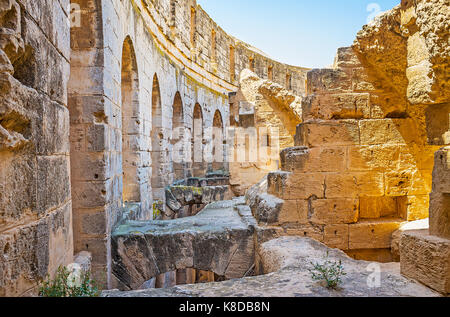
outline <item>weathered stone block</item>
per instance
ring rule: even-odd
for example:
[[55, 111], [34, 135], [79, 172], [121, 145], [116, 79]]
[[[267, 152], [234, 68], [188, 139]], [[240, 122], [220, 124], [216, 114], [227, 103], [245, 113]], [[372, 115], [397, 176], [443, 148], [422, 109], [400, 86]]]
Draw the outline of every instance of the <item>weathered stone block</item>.
[[360, 217], [363, 219], [374, 219], [382, 217], [402, 218], [406, 218], [406, 207], [407, 201], [406, 197], [390, 197], [385, 196], [381, 197], [360, 197]]
[[349, 225], [343, 224], [334, 224], [330, 225], [326, 225], [324, 228], [324, 239], [323, 243], [332, 248], [337, 248], [343, 250], [348, 250], [349, 244]]
[[320, 119], [325, 120], [348, 119], [370, 118], [370, 109], [369, 94], [358, 94], [350, 94], [316, 95], [307, 96], [302, 102], [303, 108], [303, 121], [305, 122], [309, 120]]
[[292, 173], [286, 172], [278, 171], [276, 172], [272, 172], [268, 174], [268, 180], [267, 178], [268, 188], [268, 193], [272, 195], [276, 196], [282, 199], [288, 199], [289, 197], [289, 192], [287, 184], [287, 182], [291, 174]]
[[285, 200], [278, 217], [278, 223], [297, 223], [302, 224], [308, 222], [308, 201], [304, 200]]
[[342, 199], [326, 199], [312, 200], [310, 210], [308, 216], [309, 220], [313, 223], [322, 224], [344, 224], [355, 223], [358, 221], [359, 207], [359, 203], [358, 199], [348, 199], [344, 198]]
[[431, 191], [432, 183], [432, 179], [430, 171], [410, 170], [403, 170], [401, 171], [394, 171], [385, 173], [386, 185], [385, 192], [387, 196], [395, 196], [418, 195], [428, 195]]
[[345, 170], [346, 166], [346, 149], [341, 147], [336, 147], [328, 148], [320, 147], [311, 149], [304, 147], [294, 147], [286, 149], [281, 152], [281, 161], [282, 169], [285, 171], [300, 173], [313, 172], [336, 172]]
[[383, 171], [387, 169], [396, 169], [399, 163], [401, 163], [399, 149], [397, 146], [381, 145], [373, 145], [371, 146], [354, 146], [348, 147], [348, 169], [351, 171], [363, 171], [372, 170]]
[[416, 196], [406, 196], [406, 203], [407, 221], [414, 221], [424, 219], [429, 217], [429, 207], [430, 195], [418, 195]]
[[37, 208], [41, 214], [50, 209], [58, 206], [70, 200], [71, 191], [70, 184], [70, 170], [68, 157], [64, 155], [62, 156], [43, 157], [38, 157], [37, 162], [38, 166], [37, 175], [37, 180], [46, 186], [38, 185], [36, 197], [37, 201]]
[[361, 64], [359, 60], [352, 47], [341, 47], [343, 48], [338, 48], [336, 57], [334, 65], [335, 68], [342, 68], [351, 67], [351, 68], [360, 66]]
[[325, 190], [324, 186], [325, 182], [325, 175], [321, 173], [293, 173], [288, 179], [286, 183], [287, 187], [288, 195], [289, 199], [308, 199], [312, 197], [320, 198], [324, 197]]
[[352, 89], [352, 82], [351, 77], [352, 76], [341, 70], [325, 69], [313, 69], [312, 71], [308, 72], [307, 77], [308, 83], [307, 88], [308, 94], [321, 93], [335, 93], [350, 92]]
[[297, 131], [295, 141], [296, 146], [306, 146], [311, 148], [315, 147], [326, 146], [330, 147], [335, 146], [355, 145], [359, 145], [360, 140], [358, 124], [356, 120], [339, 120], [335, 121], [316, 121], [303, 123], [297, 126]]
[[394, 144], [407, 144], [409, 141], [419, 129], [416, 124], [412, 119], [375, 119], [373, 120], [363, 120], [359, 121], [359, 125], [361, 136], [361, 145], [374, 145], [381, 144], [379, 145]]
[[409, 231], [402, 234], [400, 244], [400, 253], [401, 273], [407, 277], [414, 279], [442, 293], [446, 294], [450, 293], [450, 240], [434, 236], [429, 234], [428, 230], [418, 230], [416, 231]]
[[79, 181], [75, 181], [72, 183], [76, 186], [72, 186], [72, 193], [74, 208], [90, 208], [101, 207], [107, 205], [111, 200], [112, 192], [110, 186], [114, 183], [110, 181], [87, 182]]
[[349, 225], [349, 249], [377, 249], [390, 248], [391, 244], [391, 236], [394, 231], [398, 230], [401, 222], [397, 221], [385, 220], [381, 220], [377, 221], [361, 221], [358, 223]]

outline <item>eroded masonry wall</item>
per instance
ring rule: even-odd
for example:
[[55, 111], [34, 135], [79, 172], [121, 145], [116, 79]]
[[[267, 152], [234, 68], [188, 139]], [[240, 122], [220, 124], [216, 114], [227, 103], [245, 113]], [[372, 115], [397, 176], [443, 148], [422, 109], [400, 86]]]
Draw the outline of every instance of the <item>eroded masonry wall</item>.
[[[401, 5], [386, 13], [360, 31], [352, 48], [339, 49], [333, 69], [312, 70], [308, 75], [307, 97], [303, 100], [303, 123], [297, 127], [296, 147], [281, 152], [282, 171], [269, 174], [268, 183], [270, 193], [284, 200], [275, 223], [280, 224], [285, 233], [310, 236], [331, 246], [345, 250], [355, 257], [384, 261], [392, 260], [389, 251], [392, 232], [398, 229], [399, 223], [428, 217], [434, 158], [434, 153], [442, 146], [448, 144], [449, 116], [447, 80], [442, 77], [442, 70], [448, 68], [449, 55], [445, 50], [448, 34], [442, 31], [448, 24], [448, 19], [442, 19], [442, 14], [449, 12], [444, 0], [414, 2], [403, 1]], [[434, 21], [431, 30], [425, 20]]]
[[45, 277], [48, 273], [53, 274], [59, 266], [72, 262], [73, 254], [69, 149], [69, 112], [67, 108], [67, 84], [70, 69], [69, 62], [70, 58], [68, 8], [68, 1], [64, 0], [57, 1], [5, 0], [0, 2], [0, 205], [0, 296], [14, 296], [35, 294], [37, 281]]

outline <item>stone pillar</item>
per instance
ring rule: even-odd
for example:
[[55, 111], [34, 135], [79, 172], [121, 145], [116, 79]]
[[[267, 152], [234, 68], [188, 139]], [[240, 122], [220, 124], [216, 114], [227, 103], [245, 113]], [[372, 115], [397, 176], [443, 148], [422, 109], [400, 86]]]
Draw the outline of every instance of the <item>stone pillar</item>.
[[450, 147], [445, 147], [435, 153], [435, 165], [433, 173], [433, 188], [430, 198], [430, 229], [405, 232], [401, 237], [400, 248], [401, 274], [416, 280], [444, 294], [450, 294], [450, 182]]
[[440, 237], [448, 239], [450, 238], [450, 145], [438, 151], [435, 156], [435, 165], [433, 173], [433, 189], [430, 198], [430, 234]]

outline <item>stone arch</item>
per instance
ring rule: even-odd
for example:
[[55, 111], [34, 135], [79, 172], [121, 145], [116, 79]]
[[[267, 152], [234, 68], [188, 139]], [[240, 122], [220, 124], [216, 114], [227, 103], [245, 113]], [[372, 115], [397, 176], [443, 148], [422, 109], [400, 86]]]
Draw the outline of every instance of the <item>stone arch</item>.
[[174, 176], [176, 180], [180, 180], [185, 178], [185, 147], [182, 143], [185, 136], [185, 126], [184, 117], [183, 102], [181, 96], [178, 91], [175, 95], [173, 103], [172, 130], [172, 136], [171, 138], [173, 165]]
[[152, 93], [152, 120], [151, 143], [152, 173], [151, 182], [153, 194], [153, 200], [155, 201], [159, 200], [164, 201], [164, 188], [167, 184], [164, 168], [164, 164], [167, 164], [166, 156], [165, 141], [164, 143], [165, 135], [163, 125], [163, 114], [159, 81], [156, 73], [153, 78]]
[[196, 177], [204, 176], [205, 171], [204, 166], [204, 159], [203, 155], [204, 149], [204, 125], [203, 112], [201, 107], [199, 103], [196, 103], [194, 107], [193, 114], [192, 140], [192, 162], [193, 176]]
[[213, 118], [213, 141], [212, 139], [213, 145], [212, 152], [213, 160], [212, 167], [214, 171], [220, 170], [224, 168], [224, 130], [224, 126], [221, 112], [217, 109]]
[[121, 85], [122, 105], [121, 109], [122, 115], [122, 162], [123, 184], [123, 201], [131, 203], [140, 202], [141, 198], [138, 168], [139, 156], [136, 146], [139, 135], [139, 129], [137, 124], [139, 121], [139, 83], [137, 62], [134, 47], [131, 39], [128, 35], [123, 43], [122, 56]]

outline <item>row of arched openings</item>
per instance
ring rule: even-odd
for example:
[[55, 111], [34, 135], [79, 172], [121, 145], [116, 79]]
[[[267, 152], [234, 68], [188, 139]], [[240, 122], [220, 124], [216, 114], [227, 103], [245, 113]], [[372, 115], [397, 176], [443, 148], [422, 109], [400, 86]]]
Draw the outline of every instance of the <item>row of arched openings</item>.
[[[189, 130], [191, 137], [191, 163], [172, 159], [174, 155], [185, 156], [187, 149], [174, 146], [178, 141], [186, 137], [187, 131], [182, 99], [180, 93], [176, 93], [173, 103], [172, 130], [168, 130], [163, 126], [164, 115], [162, 110], [160, 84], [156, 73], [153, 78], [152, 93], [152, 113], [151, 146], [151, 160], [152, 164], [151, 181], [153, 200], [163, 200], [164, 190], [171, 180], [169, 176], [172, 171], [176, 181], [191, 176], [197, 177], [204, 176], [206, 165], [202, 157], [205, 144], [204, 133], [205, 129], [202, 108], [198, 103], [194, 105], [192, 130]], [[139, 105], [139, 81], [136, 54], [131, 40], [128, 36], [123, 43], [121, 81], [122, 105], [122, 159], [123, 181], [123, 202], [141, 202], [141, 191], [140, 166], [143, 153], [141, 134], [141, 121]], [[215, 133], [213, 141], [213, 156], [223, 152], [223, 119], [218, 109], [214, 114], [213, 125], [219, 133]], [[213, 168], [217, 168], [224, 163], [213, 163]], [[194, 140], [201, 140], [199, 143]]]

